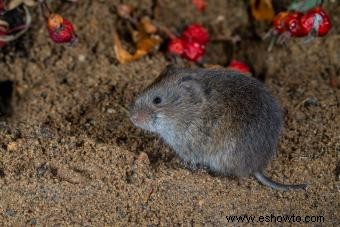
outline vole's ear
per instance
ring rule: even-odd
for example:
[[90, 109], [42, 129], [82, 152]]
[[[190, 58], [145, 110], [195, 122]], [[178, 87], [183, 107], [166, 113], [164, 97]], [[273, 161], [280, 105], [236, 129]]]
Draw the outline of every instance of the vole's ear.
[[184, 90], [184, 92], [194, 99], [195, 102], [202, 102], [205, 98], [204, 92], [202, 86], [198, 80], [189, 75], [181, 77], [178, 82], [179, 83], [179, 87]]
[[177, 73], [179, 72], [180, 68], [172, 64], [171, 64], [167, 66], [154, 81], [152, 84], [153, 85], [158, 83], [164, 79], [176, 74]]

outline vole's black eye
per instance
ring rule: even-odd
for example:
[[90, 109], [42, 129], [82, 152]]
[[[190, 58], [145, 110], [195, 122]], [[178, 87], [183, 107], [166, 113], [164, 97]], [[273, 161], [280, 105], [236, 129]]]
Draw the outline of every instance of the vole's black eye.
[[153, 104], [155, 104], [156, 105], [161, 103], [162, 101], [161, 97], [157, 96], [153, 99]]

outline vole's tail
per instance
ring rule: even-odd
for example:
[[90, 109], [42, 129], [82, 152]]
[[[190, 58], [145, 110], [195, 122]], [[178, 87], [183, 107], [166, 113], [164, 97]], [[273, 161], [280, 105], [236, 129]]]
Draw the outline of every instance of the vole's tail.
[[288, 184], [283, 184], [275, 182], [261, 172], [256, 172], [254, 175], [256, 179], [262, 183], [264, 185], [273, 188], [273, 189], [286, 191], [291, 190], [307, 190], [307, 184], [296, 184], [292, 185]]

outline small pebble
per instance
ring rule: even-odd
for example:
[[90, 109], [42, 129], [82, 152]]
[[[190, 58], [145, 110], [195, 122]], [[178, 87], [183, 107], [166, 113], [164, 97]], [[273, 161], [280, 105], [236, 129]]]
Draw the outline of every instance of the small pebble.
[[110, 108], [108, 110], [107, 108], [107, 113], [111, 114], [114, 113], [114, 109]]
[[78, 56], [78, 61], [80, 62], [84, 62], [86, 60], [86, 56], [81, 54], [81, 55]]
[[311, 106], [315, 106], [319, 105], [319, 101], [314, 97], [310, 97], [306, 99], [303, 103], [305, 107]]
[[5, 210], [7, 211], [4, 212], [5, 215], [11, 217], [15, 216], [17, 212], [14, 210], [9, 208]]
[[137, 160], [139, 162], [144, 164], [149, 165], [150, 163], [148, 156], [145, 152], [141, 152], [138, 157]]
[[198, 204], [202, 209], [203, 203], [204, 205], [204, 200], [200, 200], [199, 199]]
[[40, 177], [45, 176], [43, 175], [47, 172], [48, 168], [48, 165], [45, 163], [41, 165], [36, 169], [36, 173], [38, 177]]
[[10, 142], [7, 146], [7, 150], [9, 151], [13, 151], [17, 150], [17, 143], [15, 142]]
[[32, 218], [29, 222], [30, 225], [37, 225], [37, 220], [34, 218]]

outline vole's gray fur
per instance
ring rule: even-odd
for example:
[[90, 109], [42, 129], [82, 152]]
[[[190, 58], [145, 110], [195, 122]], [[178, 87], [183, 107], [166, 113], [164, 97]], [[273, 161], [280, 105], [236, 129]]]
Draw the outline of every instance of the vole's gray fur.
[[194, 165], [206, 166], [213, 171], [224, 175], [245, 176], [253, 175], [262, 183], [273, 188], [282, 190], [295, 189], [305, 189], [307, 185], [285, 185], [274, 182], [262, 174], [269, 161], [275, 156], [277, 144], [282, 126], [282, 110], [263, 84], [255, 79], [233, 72], [220, 69], [196, 69], [168, 67], [155, 81], [138, 96], [131, 110], [131, 120], [137, 126], [146, 130], [159, 134], [175, 151], [184, 161]]

